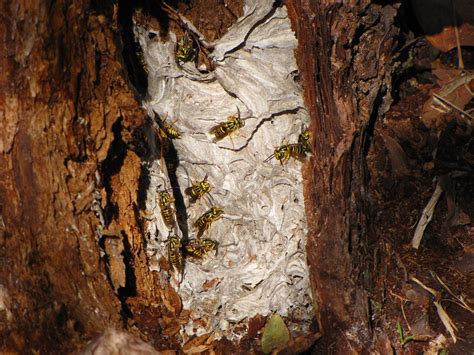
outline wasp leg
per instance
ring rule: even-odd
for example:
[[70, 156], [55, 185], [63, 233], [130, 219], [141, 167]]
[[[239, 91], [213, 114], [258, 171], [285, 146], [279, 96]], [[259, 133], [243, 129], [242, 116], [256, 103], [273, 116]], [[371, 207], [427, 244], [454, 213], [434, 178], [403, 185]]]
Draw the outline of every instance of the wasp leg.
[[215, 203], [213, 202], [215, 202], [211, 194], [209, 193], [211, 192], [208, 192], [204, 195], [209, 195], [204, 197], [205, 198], [207, 198], [207, 203], [208, 201], [210, 205], [214, 205]]
[[235, 150], [235, 147], [234, 142], [232, 138], [232, 134], [230, 134], [228, 135], [230, 140], [231, 140], [232, 145], [232, 149]]

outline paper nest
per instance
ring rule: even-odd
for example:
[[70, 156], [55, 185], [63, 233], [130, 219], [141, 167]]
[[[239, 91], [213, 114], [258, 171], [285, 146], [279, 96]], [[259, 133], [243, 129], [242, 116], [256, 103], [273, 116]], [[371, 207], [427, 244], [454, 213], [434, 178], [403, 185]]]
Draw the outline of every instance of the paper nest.
[[[301, 162], [292, 159], [283, 166], [274, 159], [264, 163], [278, 145], [297, 141], [303, 127], [308, 127], [308, 114], [304, 107], [301, 91], [293, 76], [297, 69], [293, 51], [297, 44], [285, 7], [275, 7], [273, 1], [245, 0], [244, 14], [215, 45], [211, 58], [216, 64], [215, 72], [204, 75], [199, 73], [190, 62], [180, 68], [175, 59], [176, 36], [171, 32], [169, 42], [160, 42], [159, 37], [149, 39], [150, 28], [135, 27], [136, 36], [143, 49], [149, 75], [148, 95], [144, 105], [151, 116], [167, 117], [183, 133], [182, 138], [173, 141], [179, 158], [179, 165], [176, 172], [180, 190], [186, 205], [186, 227], [172, 232], [181, 237], [195, 238], [197, 233], [192, 223], [213, 205], [224, 207], [224, 218], [214, 222], [204, 237], [219, 241], [217, 256], [211, 255], [200, 262], [186, 261], [184, 273], [181, 277], [176, 271], [172, 283], [182, 298], [184, 307], [193, 310], [192, 319], [206, 319], [205, 326], [190, 323], [183, 331], [184, 336], [199, 335], [213, 331], [217, 337], [224, 336], [234, 339], [241, 337], [234, 325], [257, 314], [266, 315], [275, 313], [295, 319], [293, 326], [289, 323], [290, 330], [305, 331], [312, 318], [311, 300], [305, 250], [305, 238], [307, 230], [302, 189]], [[169, 274], [159, 268], [158, 258], [167, 255], [166, 242], [170, 232], [163, 222], [157, 200], [157, 190], [172, 189], [166, 168], [158, 158], [150, 167], [150, 184], [147, 194], [146, 208], [153, 214], [148, 227], [147, 253], [155, 262], [151, 270], [160, 272], [164, 279]], [[246, 124], [238, 134], [214, 144], [210, 129], [237, 112], [237, 106]], [[191, 204], [184, 190], [191, 186], [191, 181], [202, 180], [206, 174], [213, 188], [210, 196]], [[207, 289], [202, 284], [215, 280], [215, 285]]]

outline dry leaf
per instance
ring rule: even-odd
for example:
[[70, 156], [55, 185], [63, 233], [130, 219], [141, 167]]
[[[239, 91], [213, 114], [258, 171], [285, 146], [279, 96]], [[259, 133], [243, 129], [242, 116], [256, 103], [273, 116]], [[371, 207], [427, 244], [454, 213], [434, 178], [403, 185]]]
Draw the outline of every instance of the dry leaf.
[[456, 212], [452, 220], [451, 221], [451, 226], [463, 226], [471, 224], [471, 220], [468, 214], [461, 210]]
[[425, 285], [419, 280], [415, 277], [410, 278], [427, 291], [431, 293], [435, 298], [434, 304], [437, 310], [438, 315], [441, 320], [443, 324], [450, 334], [455, 344], [457, 342], [457, 338], [454, 332], [458, 330], [456, 326], [442, 306], [439, 302], [439, 300], [441, 297], [441, 293]]
[[200, 353], [205, 351], [209, 349], [210, 345], [206, 343], [211, 334], [207, 334], [200, 336], [196, 337], [189, 341], [183, 346], [182, 351], [187, 354], [191, 354]]
[[404, 176], [409, 174], [409, 170], [407, 161], [407, 157], [403, 149], [400, 145], [397, 140], [394, 139], [388, 135], [382, 133], [382, 137], [389, 154], [392, 170], [395, 176]]
[[193, 321], [193, 325], [196, 327], [201, 327], [205, 329], [206, 329], [210, 322], [208, 318], [206, 317], [201, 317], [201, 318], [194, 320]]
[[159, 259], [159, 264], [161, 269], [165, 271], [170, 271], [171, 266], [168, 261], [166, 257], [162, 256]]
[[[436, 34], [430, 35], [426, 35], [426, 39], [435, 47], [444, 52], [446, 52], [456, 47], [457, 45], [455, 27], [450, 26], [443, 28], [442, 32]], [[464, 23], [458, 27], [458, 32], [461, 46], [474, 46], [474, 26], [468, 23]]]
[[417, 340], [428, 339], [432, 338], [435, 334], [429, 325], [429, 317], [427, 313], [426, 313], [417, 319], [417, 321], [412, 325], [411, 330], [411, 334], [416, 337], [414, 338]]
[[470, 102], [473, 97], [472, 94], [474, 90], [474, 74], [469, 74], [462, 76], [460, 71], [456, 69], [444, 68], [438, 68], [433, 72], [439, 79], [440, 89], [434, 91], [432, 97], [426, 101], [422, 108], [421, 119], [426, 126], [430, 128], [439, 129], [454, 118], [453, 115], [446, 115], [450, 112], [464, 110], [466, 104]]
[[457, 26], [459, 39], [461, 46], [474, 46], [474, 2], [471, 0], [455, 0], [451, 1], [441, 0], [414, 0], [411, 4], [415, 12], [421, 27], [426, 35], [427, 40], [435, 47], [446, 52], [457, 46], [457, 42], [455, 30], [455, 26]]
[[461, 258], [455, 261], [455, 267], [461, 272], [467, 274], [473, 273], [474, 271], [474, 250], [471, 248], [464, 246], [464, 250]]
[[[309, 350], [312, 346], [322, 335], [319, 331], [315, 333], [311, 333], [302, 335], [291, 339], [288, 344], [285, 350], [285, 353], [291, 353], [296, 354], [303, 353]], [[383, 353], [388, 355], [390, 353]]]

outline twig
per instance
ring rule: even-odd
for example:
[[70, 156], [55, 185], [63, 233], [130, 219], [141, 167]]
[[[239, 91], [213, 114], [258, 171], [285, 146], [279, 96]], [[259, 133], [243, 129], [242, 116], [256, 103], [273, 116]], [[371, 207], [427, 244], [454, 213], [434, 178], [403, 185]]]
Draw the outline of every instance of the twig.
[[418, 249], [425, 230], [432, 218], [434, 213], [435, 208], [443, 191], [440, 181], [438, 181], [434, 192], [430, 200], [424, 209], [421, 216], [416, 228], [411, 244], [413, 248]]
[[443, 324], [450, 334], [452, 338], [454, 343], [458, 342], [455, 334], [455, 331], [457, 331], [457, 328], [453, 321], [450, 318], [447, 313], [444, 309], [439, 302], [435, 301], [433, 302], [437, 310], [439, 316]]
[[445, 104], [451, 107], [460, 112], [471, 119], [472, 120], [474, 120], [474, 117], [467, 112], [462, 109], [448, 100], [439, 95], [435, 93], [433, 93], [434, 98], [442, 102], [441, 103], [441, 104]]
[[419, 280], [416, 277], [412, 276], [411, 279], [413, 281], [423, 288], [424, 289], [430, 293], [437, 299], [441, 298], [439, 292], [425, 285]]
[[407, 325], [408, 329], [410, 332], [410, 333], [412, 332], [411, 327], [407, 319], [404, 309], [403, 302], [401, 302], [401, 308], [403, 317]]
[[405, 298], [401, 296], [394, 293], [393, 291], [389, 290], [389, 293], [393, 296], [397, 298], [402, 301], [406, 302], [410, 300], [407, 298]]
[[442, 306], [439, 301], [441, 297], [441, 293], [425, 285], [419, 280], [415, 277], [411, 277], [411, 280], [415, 282], [424, 289], [430, 293], [436, 298], [433, 302], [437, 310], [438, 315], [442, 322], [445, 327], [450, 334], [455, 344], [457, 342], [457, 338], [454, 332], [458, 330], [456, 326]]
[[432, 277], [436, 279], [448, 292], [449, 294], [455, 298], [458, 302], [452, 301], [457, 304], [461, 307], [467, 310], [472, 313], [474, 313], [474, 309], [471, 308], [464, 300], [462, 296], [458, 296], [454, 294], [451, 290], [441, 279], [434, 271], [431, 271]]

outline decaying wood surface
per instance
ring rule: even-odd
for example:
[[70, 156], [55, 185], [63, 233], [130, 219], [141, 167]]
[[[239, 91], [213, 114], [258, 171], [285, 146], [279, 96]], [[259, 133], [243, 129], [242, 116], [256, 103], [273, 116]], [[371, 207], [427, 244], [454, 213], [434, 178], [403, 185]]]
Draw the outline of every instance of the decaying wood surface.
[[319, 321], [324, 335], [317, 347], [323, 351], [331, 348], [337, 354], [363, 351], [371, 346], [373, 336], [371, 326], [368, 295], [373, 275], [371, 255], [367, 236], [370, 232], [367, 187], [367, 173], [365, 156], [370, 145], [375, 119], [388, 108], [391, 99], [388, 95], [391, 71], [390, 54], [395, 44], [393, 39], [399, 30], [392, 24], [397, 11], [395, 7], [372, 4], [368, 1], [357, 2], [350, 6], [343, 6], [335, 2], [289, 0], [288, 4], [290, 17], [298, 39], [297, 59], [305, 92], [305, 100], [312, 118], [311, 129], [314, 137], [313, 156], [310, 166], [306, 167], [306, 206], [310, 231], [308, 239], [307, 250], [315, 305], [319, 311]]
[[[116, 149], [128, 146], [133, 130], [143, 122], [144, 115], [125, 77], [118, 40], [117, 9], [112, 3], [24, 1], [11, 2], [2, 1], [0, 57], [1, 68], [0, 113], [0, 201], [2, 228], [0, 236], [0, 282], [4, 292], [2, 301], [10, 305], [8, 317], [0, 313], [1, 335], [0, 350], [32, 351], [37, 350], [43, 353], [71, 350], [108, 326], [121, 326], [123, 307], [120, 301], [121, 291], [130, 286], [136, 295], [152, 300], [157, 283], [151, 280], [141, 248], [141, 237], [136, 221], [137, 182], [140, 174], [140, 160], [131, 149]], [[102, 233], [118, 241], [118, 246], [134, 257], [118, 264], [133, 269], [133, 285], [119, 284], [115, 294], [111, 283], [121, 271], [109, 269], [115, 262], [102, 253], [98, 236]], [[113, 219], [118, 228], [102, 231]]]

